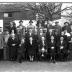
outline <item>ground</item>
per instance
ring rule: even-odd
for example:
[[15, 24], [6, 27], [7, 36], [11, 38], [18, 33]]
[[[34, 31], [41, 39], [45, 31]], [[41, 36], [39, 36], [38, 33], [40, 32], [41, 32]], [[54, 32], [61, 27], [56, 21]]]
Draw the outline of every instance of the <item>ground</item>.
[[17, 62], [5, 61], [1, 61], [0, 64], [0, 72], [72, 72], [72, 62], [58, 62], [54, 64], [53, 63], [45, 62], [22, 62], [21, 64]]

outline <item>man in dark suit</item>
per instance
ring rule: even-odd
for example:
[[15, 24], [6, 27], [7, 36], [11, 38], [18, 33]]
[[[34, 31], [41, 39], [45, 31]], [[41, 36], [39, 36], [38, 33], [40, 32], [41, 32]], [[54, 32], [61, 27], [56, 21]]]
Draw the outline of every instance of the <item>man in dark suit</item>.
[[60, 36], [60, 39], [57, 43], [57, 49], [59, 56], [59, 60], [62, 61], [66, 59], [67, 51], [67, 40], [66, 42], [63, 36]]
[[25, 61], [25, 55], [26, 47], [25, 42], [25, 38], [22, 38], [20, 44], [19, 43], [18, 54], [18, 60], [20, 64], [24, 58]]
[[59, 22], [55, 22], [55, 27], [54, 27], [56, 32], [60, 35], [61, 31], [61, 26], [59, 26]]
[[23, 21], [21, 19], [19, 22], [19, 26], [17, 26], [18, 31], [21, 37], [21, 38], [25, 36], [25, 33], [26, 29], [24, 25], [23, 27]]
[[39, 60], [46, 59], [47, 55], [47, 44], [45, 38], [46, 37], [41, 37], [41, 40], [39, 42]]
[[33, 38], [34, 37], [29, 37], [28, 41], [27, 42], [27, 50], [30, 61], [34, 61], [34, 59], [36, 52], [36, 48], [35, 50], [36, 46], [35, 48], [35, 42]]
[[17, 30], [15, 26], [14, 27], [14, 22], [10, 22], [10, 24], [8, 28], [10, 35], [13, 29], [14, 31], [15, 35], [17, 32]]
[[50, 56], [50, 62], [51, 60], [54, 64], [55, 63], [55, 59], [56, 47], [55, 37], [52, 35], [49, 41], [48, 48], [48, 52]]
[[62, 31], [67, 30], [68, 34], [70, 31], [70, 29], [69, 22], [65, 22], [63, 28], [62, 26]]
[[35, 26], [33, 25], [33, 21], [31, 20], [30, 19], [29, 24], [27, 27], [27, 31], [28, 33], [31, 28], [32, 32], [34, 32]]
[[34, 41], [34, 45], [36, 52], [35, 56], [35, 60], [39, 61], [38, 60], [38, 55], [39, 43], [39, 39], [38, 34], [36, 29], [35, 32], [33, 36]]

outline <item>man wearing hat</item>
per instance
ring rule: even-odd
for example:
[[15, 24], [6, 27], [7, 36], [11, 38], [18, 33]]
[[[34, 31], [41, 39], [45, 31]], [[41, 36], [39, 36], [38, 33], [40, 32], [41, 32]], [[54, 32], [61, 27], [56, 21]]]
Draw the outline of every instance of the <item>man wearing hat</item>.
[[64, 25], [64, 27], [62, 27], [62, 31], [68, 30], [67, 31], [69, 34], [70, 30], [69, 22], [65, 22]]
[[16, 32], [17, 34], [16, 26], [15, 28], [15, 24], [12, 20], [10, 23], [9, 29], [8, 27], [10, 35], [12, 31], [13, 29], [15, 34]]
[[55, 63], [56, 50], [56, 43], [55, 38], [52, 34], [49, 41], [50, 42], [46, 45], [48, 45], [48, 54], [50, 57], [50, 61], [54, 63]]
[[57, 49], [58, 55], [59, 60], [62, 61], [66, 60], [67, 54], [67, 45], [68, 45], [66, 40], [65, 40], [63, 36], [60, 36], [59, 40], [56, 45], [57, 45]]
[[35, 26], [31, 24], [34, 22], [31, 20], [29, 22], [29, 26], [28, 24], [27, 29], [28, 33], [31, 28], [33, 33], [34, 32]]
[[61, 26], [59, 26], [59, 22], [57, 20], [55, 23], [55, 30], [60, 36], [61, 30]]
[[39, 60], [46, 60], [47, 56], [47, 45], [46, 40], [44, 36], [42, 36], [39, 42]]
[[19, 22], [19, 26], [17, 26], [18, 32], [19, 33], [21, 37], [25, 36], [25, 31], [26, 29], [24, 25], [23, 27], [23, 21], [21, 19]]
[[27, 44], [27, 50], [28, 56], [31, 62], [32, 61], [33, 61], [35, 57], [36, 53], [36, 49], [35, 45], [36, 47], [35, 40], [31, 35], [28, 39]]

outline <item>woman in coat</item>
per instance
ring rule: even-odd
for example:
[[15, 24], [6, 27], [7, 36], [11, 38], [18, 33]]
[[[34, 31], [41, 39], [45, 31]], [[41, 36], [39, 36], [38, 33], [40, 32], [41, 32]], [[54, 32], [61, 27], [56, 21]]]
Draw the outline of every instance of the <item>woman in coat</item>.
[[27, 42], [28, 47], [27, 45], [27, 50], [30, 61], [33, 61], [36, 53], [36, 48], [35, 50], [36, 46], [35, 48], [35, 42], [33, 38], [34, 37], [29, 37], [28, 44]]
[[13, 30], [10, 37], [9, 37], [7, 45], [8, 45], [9, 49], [9, 54], [10, 60], [16, 60], [17, 58], [17, 48], [19, 47], [19, 43], [20, 41], [19, 40], [14, 33], [14, 30]]
[[25, 38], [22, 38], [20, 44], [19, 43], [18, 54], [18, 60], [20, 64], [24, 58], [25, 61], [25, 55], [26, 47], [25, 42]]

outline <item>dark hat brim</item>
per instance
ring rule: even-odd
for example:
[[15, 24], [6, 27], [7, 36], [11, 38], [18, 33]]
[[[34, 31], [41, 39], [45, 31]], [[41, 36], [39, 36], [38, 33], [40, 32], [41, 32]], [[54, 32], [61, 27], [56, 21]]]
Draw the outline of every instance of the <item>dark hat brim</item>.
[[65, 23], [69, 24], [69, 22], [65, 22], [64, 24], [67, 24]]
[[19, 23], [23, 22], [22, 23], [24, 22], [21, 20], [20, 19]]
[[30, 19], [29, 23], [33, 23], [32, 19], [31, 21]]

